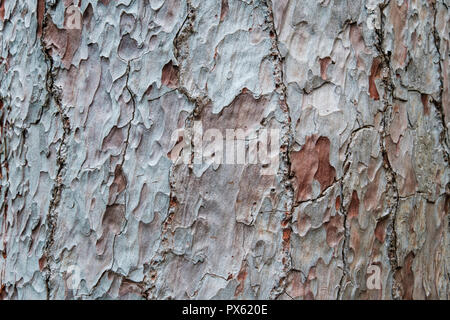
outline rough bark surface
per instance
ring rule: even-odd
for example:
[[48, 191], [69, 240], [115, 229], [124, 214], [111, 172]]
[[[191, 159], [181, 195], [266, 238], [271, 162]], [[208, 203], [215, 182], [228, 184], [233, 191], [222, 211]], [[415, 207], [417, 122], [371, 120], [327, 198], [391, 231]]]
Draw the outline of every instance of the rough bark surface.
[[[82, 16], [81, 30], [63, 27], [71, 0], [0, 0], [0, 118], [1, 132], [0, 297], [4, 299], [119, 299], [449, 299], [449, 271], [449, 128], [450, 124], [449, 61], [449, 0], [207, 0], [78, 0]], [[181, 162], [171, 135], [176, 129], [189, 129], [198, 121], [206, 128], [280, 129], [279, 169], [277, 175], [261, 176], [260, 165], [192, 165]], [[381, 289], [367, 288], [368, 268], [375, 265], [381, 269]], [[74, 269], [80, 280], [72, 287]]]

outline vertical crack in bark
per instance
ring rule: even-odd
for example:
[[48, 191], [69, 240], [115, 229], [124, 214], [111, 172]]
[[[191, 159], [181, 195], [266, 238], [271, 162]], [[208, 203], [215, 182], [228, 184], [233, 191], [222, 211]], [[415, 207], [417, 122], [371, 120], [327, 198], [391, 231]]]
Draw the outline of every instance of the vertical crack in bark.
[[[344, 180], [342, 177], [340, 184], [340, 197], [341, 205], [339, 209], [341, 213], [344, 218], [343, 224], [344, 230], [344, 238], [341, 251], [342, 263], [342, 275], [340, 280], [336, 299], [342, 300], [345, 288], [344, 289], [345, 282], [348, 277], [349, 272], [348, 261], [347, 255], [349, 248], [350, 231], [347, 226], [347, 211], [344, 205]], [[349, 145], [352, 143], [350, 141]], [[345, 168], [345, 161], [344, 166]]]
[[52, 57], [45, 44], [45, 38], [48, 16], [47, 7], [45, 7], [43, 24], [43, 33], [41, 39], [41, 46], [45, 61], [47, 65], [46, 82], [46, 89], [47, 93], [46, 104], [49, 107], [53, 99], [58, 111], [62, 125], [63, 132], [59, 146], [57, 150], [57, 166], [55, 182], [52, 188], [50, 203], [46, 219], [47, 233], [43, 250], [43, 256], [45, 259], [45, 276], [47, 295], [47, 299], [50, 299], [51, 291], [51, 284], [50, 284], [52, 273], [51, 260], [54, 260], [51, 254], [51, 249], [54, 242], [54, 235], [58, 219], [58, 215], [57, 208], [60, 202], [62, 190], [64, 188], [63, 181], [63, 177], [66, 164], [66, 159], [67, 149], [66, 140], [70, 133], [70, 121], [63, 109], [59, 90], [55, 87], [54, 80], [54, 62]]
[[[432, 97], [433, 103], [436, 109], [442, 128], [439, 141], [442, 147], [443, 152], [444, 160], [448, 167], [450, 165], [449, 152], [449, 144], [448, 140], [449, 138], [448, 129], [446, 123], [446, 116], [444, 111], [443, 100], [444, 88], [443, 67], [442, 63], [443, 63], [440, 46], [441, 44], [441, 39], [438, 31], [436, 26], [437, 22], [438, 9], [437, 6], [437, 1], [432, 1], [431, 4], [434, 12], [433, 21], [433, 38], [436, 49], [438, 54], [439, 60], [438, 64], [440, 85], [439, 90], [439, 101], [438, 101]], [[447, 213], [447, 234], [450, 234], [450, 215]], [[446, 263], [444, 263], [448, 281], [450, 278], [450, 272]], [[446, 196], [448, 197], [450, 193], [450, 185], [447, 183], [446, 190]], [[448, 251], [448, 246], [444, 246], [444, 252]], [[450, 290], [447, 290], [447, 300], [450, 294]], [[444, 2], [442, 2], [442, 5], [446, 6], [448, 11], [448, 8]], [[447, 252], [443, 255], [447, 256]]]
[[187, 89], [182, 84], [182, 78], [184, 73], [183, 68], [183, 61], [187, 58], [189, 49], [186, 43], [188, 39], [194, 32], [194, 24], [196, 17], [196, 12], [194, 7], [189, 0], [187, 2], [187, 12], [186, 17], [175, 36], [173, 41], [174, 53], [175, 58], [176, 58], [179, 70], [178, 75], [178, 86], [177, 90], [186, 97], [187, 100], [194, 104], [195, 107], [193, 111], [186, 121], [186, 125], [188, 126], [192, 125], [193, 120], [199, 116], [204, 107], [211, 103], [211, 100], [205, 92], [196, 97], [192, 96]]
[[[130, 99], [132, 106], [132, 114], [127, 129], [125, 144], [123, 155], [121, 162], [119, 165], [121, 170], [123, 169], [127, 154], [129, 146], [129, 141], [131, 133], [131, 129], [135, 118], [136, 110], [136, 100], [135, 95], [129, 86], [129, 78], [131, 66], [131, 62], [135, 60], [134, 59], [127, 62], [126, 77], [125, 88], [130, 95]], [[115, 254], [115, 245], [117, 237], [122, 235], [127, 226], [128, 222], [126, 216], [128, 205], [127, 197], [128, 183], [125, 183], [125, 189], [121, 192], [124, 192], [125, 212], [125, 222], [122, 227], [119, 233], [114, 235], [112, 244], [111, 265], [108, 271], [116, 273], [113, 269], [114, 268]], [[125, 277], [124, 274], [120, 276]]]
[[439, 89], [439, 99], [438, 101], [432, 97], [433, 101], [433, 105], [435, 105], [439, 118], [442, 128], [439, 140], [443, 150], [445, 162], [449, 165], [449, 156], [448, 129], [446, 124], [444, 108], [443, 107], [443, 101], [444, 81], [443, 77], [442, 56], [440, 50], [440, 46], [441, 40], [436, 25], [438, 11], [437, 6], [437, 1], [432, 1], [431, 4], [434, 12], [433, 21], [433, 36], [434, 42], [438, 55], [439, 60], [438, 64], [439, 74], [439, 82], [440, 80]]
[[[178, 86], [176, 90], [183, 95], [190, 102], [194, 104], [194, 109], [185, 121], [185, 130], [189, 128], [193, 128], [194, 119], [199, 116], [204, 107], [211, 102], [210, 98], [206, 95], [201, 97], [192, 97], [186, 88], [182, 87], [182, 63], [187, 55], [187, 51], [184, 47], [186, 41], [194, 31], [194, 22], [196, 18], [196, 11], [189, 0], [187, 2], [187, 11], [186, 16], [175, 36], [173, 42], [174, 54], [179, 70], [177, 74], [178, 78]], [[166, 216], [161, 225], [161, 233], [158, 246], [154, 256], [148, 264], [149, 270], [144, 277], [143, 284], [143, 289], [141, 295], [148, 300], [156, 297], [155, 291], [158, 272], [158, 268], [164, 260], [166, 255], [170, 250], [164, 247], [167, 239], [167, 233], [173, 218], [178, 201], [175, 195], [173, 176], [173, 172], [175, 164], [173, 163], [169, 170], [169, 204]], [[192, 159], [194, 156], [193, 152], [194, 148], [192, 139], [190, 139], [191, 143]]]
[[[188, 89], [183, 86], [182, 81], [184, 73], [183, 66], [183, 61], [188, 57], [189, 48], [186, 43], [189, 37], [195, 32], [194, 28], [194, 24], [197, 14], [194, 7], [189, 0], [187, 2], [187, 12], [186, 17], [176, 35], [173, 41], [174, 53], [175, 58], [176, 58], [179, 70], [178, 74], [178, 86], [176, 90], [180, 93], [184, 95], [186, 99], [194, 105], [194, 110], [190, 113], [185, 121], [185, 129], [188, 135], [192, 134], [194, 123], [195, 120], [199, 118], [203, 109], [213, 102], [206, 92], [202, 92], [196, 97], [192, 96]], [[194, 142], [191, 136], [190, 138], [191, 162], [193, 161], [194, 155]]]
[[133, 122], [135, 118], [136, 108], [136, 104], [135, 95], [132, 91], [129, 86], [130, 62], [131, 63], [132, 61], [132, 60], [127, 63], [126, 78], [125, 88], [127, 91], [129, 93], [132, 105], [132, 109], [133, 109], [130, 121], [128, 125], [126, 138], [124, 152], [123, 157], [121, 161], [121, 167], [123, 168], [124, 163], [126, 159], [126, 155], [128, 150], [129, 144], [129, 140], [131, 131], [132, 123]]
[[189, 0], [187, 0], [187, 13], [185, 18], [179, 29], [176, 34], [173, 41], [174, 55], [177, 59], [177, 63], [181, 62], [178, 60], [184, 59], [187, 54], [187, 52], [181, 50], [183, 45], [186, 40], [193, 32], [193, 24], [196, 18], [196, 14], [194, 8]]
[[390, 125], [392, 108], [392, 104], [394, 97], [393, 93], [395, 88], [392, 78], [394, 73], [391, 63], [391, 52], [385, 53], [383, 48], [384, 44], [384, 26], [385, 22], [384, 17], [384, 9], [390, 4], [391, 0], [384, 2], [379, 5], [380, 17], [380, 28], [375, 29], [378, 41], [375, 45], [380, 55], [383, 67], [383, 81], [384, 91], [382, 99], [384, 106], [382, 112], [380, 140], [380, 144], [383, 160], [383, 165], [387, 174], [386, 197], [389, 198], [389, 194], [393, 192], [393, 196], [388, 201], [390, 215], [392, 221], [388, 228], [388, 237], [389, 241], [388, 254], [392, 275], [392, 280], [391, 295], [393, 299], [401, 299], [401, 283], [396, 280], [395, 276], [399, 269], [401, 268], [398, 263], [397, 246], [397, 235], [396, 230], [397, 214], [399, 203], [399, 192], [396, 178], [396, 174], [391, 165], [386, 147], [386, 139], [388, 136], [387, 131]]
[[350, 136], [350, 140], [346, 148], [345, 154], [345, 158], [343, 162], [343, 166], [344, 170], [342, 177], [338, 181], [340, 184], [340, 204], [339, 211], [344, 219], [343, 223], [344, 233], [344, 238], [341, 251], [343, 273], [340, 280], [337, 294], [336, 299], [341, 300], [343, 299], [345, 283], [350, 273], [348, 263], [348, 252], [350, 249], [349, 245], [350, 237], [350, 230], [347, 224], [347, 220], [348, 214], [345, 204], [344, 190], [345, 188], [345, 179], [347, 175], [350, 171], [350, 166], [347, 166], [348, 160], [351, 153], [351, 149], [355, 137], [360, 131], [365, 130], [373, 130], [375, 126], [371, 125], [366, 125], [361, 127], [360, 127], [351, 132]]
[[282, 248], [283, 252], [282, 259], [283, 269], [278, 282], [272, 289], [270, 296], [274, 300], [286, 291], [287, 277], [292, 265], [291, 248], [291, 243], [290, 239], [292, 231], [292, 222], [294, 207], [294, 199], [295, 195], [291, 177], [291, 168], [290, 153], [293, 142], [293, 136], [291, 122], [290, 109], [287, 102], [287, 88], [284, 82], [283, 63], [284, 59], [281, 54], [278, 45], [279, 42], [274, 19], [272, 0], [266, 0], [263, 3], [267, 11], [266, 18], [266, 23], [268, 27], [272, 45], [270, 53], [273, 59], [274, 71], [275, 90], [279, 97], [279, 105], [285, 117], [282, 126], [280, 150], [280, 162], [279, 173], [281, 176], [281, 183], [287, 195], [287, 202], [285, 205], [285, 216], [281, 223], [282, 233]]
[[[6, 132], [10, 129], [10, 124], [7, 118], [8, 112], [9, 114], [11, 108], [10, 106], [6, 107], [4, 104], [4, 98], [0, 96], [0, 137], [2, 144], [0, 150], [0, 179], [6, 179], [7, 183], [5, 188], [3, 191], [3, 182], [0, 186], [0, 190], [3, 194], [3, 200], [0, 211], [3, 215], [2, 225], [0, 230], [2, 237], [3, 251], [1, 251], [1, 257], [4, 261], [4, 267], [0, 272], [0, 299], [2, 299], [6, 284], [3, 282], [4, 280], [6, 269], [7, 247], [7, 243], [6, 239], [7, 231], [8, 206], [9, 184], [9, 175], [8, 152], [8, 146], [6, 136]], [[3, 159], [1, 157], [3, 154]]]

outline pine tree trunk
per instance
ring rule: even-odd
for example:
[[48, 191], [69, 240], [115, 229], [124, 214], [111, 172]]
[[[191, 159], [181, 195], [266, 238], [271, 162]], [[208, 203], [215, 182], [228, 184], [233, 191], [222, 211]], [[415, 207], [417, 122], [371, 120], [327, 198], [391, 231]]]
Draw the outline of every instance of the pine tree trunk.
[[[0, 297], [4, 299], [215, 299], [447, 299], [449, 295], [449, 129], [450, 121], [449, 69], [449, 1], [445, 0], [247, 0], [120, 0], [81, 0], [0, 0], [0, 80], [1, 134]], [[192, 161], [206, 142], [191, 139], [198, 126], [225, 134], [227, 129], [243, 129], [255, 132], [277, 132], [278, 139], [271, 138], [271, 151], [276, 151], [277, 168], [272, 174], [262, 173], [268, 163]], [[173, 134], [185, 131], [174, 141]]]

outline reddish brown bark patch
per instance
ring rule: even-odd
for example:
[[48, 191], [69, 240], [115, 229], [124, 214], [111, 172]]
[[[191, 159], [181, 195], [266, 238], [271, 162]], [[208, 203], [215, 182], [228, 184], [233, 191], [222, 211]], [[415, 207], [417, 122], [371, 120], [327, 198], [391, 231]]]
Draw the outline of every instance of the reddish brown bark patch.
[[394, 277], [397, 282], [401, 284], [401, 295], [404, 300], [412, 300], [414, 291], [414, 274], [412, 270], [412, 266], [415, 256], [413, 252], [410, 252], [406, 257], [404, 262], [404, 266], [395, 273]]
[[334, 182], [335, 174], [335, 168], [331, 165], [329, 161], [330, 155], [330, 140], [325, 137], [320, 137], [316, 143], [316, 150], [318, 154], [319, 164], [318, 169], [314, 177], [321, 185], [321, 191], [327, 188]]
[[332, 61], [330, 57], [326, 57], [322, 59], [319, 59], [320, 67], [321, 78], [324, 80], [327, 80], [327, 69], [329, 65]]
[[348, 213], [348, 219], [350, 220], [353, 218], [358, 216], [359, 212], [359, 205], [360, 203], [357, 192], [354, 190], [352, 194], [352, 198], [349, 206]]
[[283, 237], [282, 235], [283, 241], [283, 247], [284, 249], [288, 249], [290, 245], [290, 239], [292, 231], [291, 228], [287, 228], [283, 229]]
[[221, 5], [221, 9], [220, 20], [221, 22], [224, 21], [225, 18], [229, 11], [229, 7], [228, 2], [227, 0], [222, 0]]
[[171, 60], [170, 62], [165, 65], [162, 70], [161, 80], [162, 84], [170, 88], [174, 89], [178, 87], [178, 67], [173, 65]]
[[102, 225], [104, 229], [103, 235], [110, 232], [117, 235], [120, 231], [122, 223], [125, 217], [125, 206], [121, 204], [115, 204], [107, 206], [102, 221]]
[[42, 271], [44, 270], [46, 263], [47, 260], [45, 255], [43, 255], [38, 261], [39, 266], [39, 270]]
[[341, 202], [340, 196], [339, 196], [337, 197], [336, 198], [335, 203], [335, 207], [336, 211], [339, 211], [340, 210]]
[[54, 51], [60, 56], [65, 67], [68, 69], [72, 61], [73, 57], [78, 49], [81, 39], [82, 29], [78, 30], [76, 29], [70, 30], [62, 29], [58, 29], [56, 25], [49, 18], [48, 20], [45, 32], [44, 41], [46, 47], [49, 51], [52, 56], [54, 53]]
[[370, 97], [374, 99], [374, 100], [378, 100], [380, 99], [378, 91], [376, 85], [375, 80], [379, 78], [380, 77], [381, 65], [381, 59], [379, 58], [374, 58], [372, 63], [370, 76], [369, 77], [369, 91]]
[[3, 284], [1, 284], [0, 289], [0, 300], [6, 300], [7, 295], [5, 289], [6, 286]]
[[295, 180], [296, 200], [299, 201], [307, 200], [311, 196], [313, 179], [316, 179], [320, 184], [322, 191], [328, 187], [334, 182], [335, 174], [335, 169], [329, 164], [330, 146], [330, 142], [328, 138], [324, 137], [317, 138], [316, 136], [311, 136], [306, 139], [305, 143], [300, 151], [291, 153], [291, 169]]
[[96, 250], [98, 255], [102, 255], [104, 254], [109, 241], [112, 236], [119, 234], [125, 217], [125, 205], [121, 204], [115, 204], [107, 206], [102, 219], [102, 233], [101, 237], [97, 240], [96, 245]]
[[[5, 10], [5, 6], [6, 0], [0, 0], [0, 19], [3, 23], [4, 22]], [[43, 0], [39, 0], [41, 1]]]
[[427, 94], [421, 94], [421, 100], [423, 105], [424, 113], [425, 115], [429, 115], [430, 113], [429, 103], [428, 96]]
[[92, 6], [93, 5], [89, 4], [88, 5], [84, 12], [82, 16], [82, 18], [85, 24], [87, 29], [90, 30], [91, 28], [91, 22], [94, 15], [94, 11]]
[[314, 176], [317, 170], [319, 165], [319, 161], [315, 149], [315, 145], [314, 136], [312, 136], [307, 138], [305, 144], [300, 151], [291, 153], [291, 157], [292, 171], [295, 178], [296, 200], [301, 201], [308, 199], [310, 197], [312, 190], [312, 184]]
[[109, 189], [109, 204], [110, 204], [114, 203], [118, 195], [123, 191], [124, 191], [127, 185], [127, 180], [125, 175], [122, 169], [122, 167], [119, 163], [115, 169], [114, 176], [115, 174], [114, 180]]
[[386, 231], [388, 220], [389, 219], [385, 219], [378, 222], [375, 229], [375, 236], [377, 240], [381, 243], [384, 243], [386, 236]]
[[44, 16], [45, 8], [45, 0], [38, 0], [37, 7], [37, 24], [38, 22], [37, 30], [37, 35], [40, 39], [42, 35], [43, 25]]
[[106, 152], [111, 149], [115, 149], [120, 147], [124, 142], [124, 137], [123, 130], [118, 128], [116, 127], [118, 126], [114, 126], [103, 140], [102, 145], [102, 152]]
[[246, 279], [248, 274], [247, 269], [247, 265], [248, 264], [244, 263], [241, 268], [238, 275], [237, 274], [237, 279], [239, 283], [239, 284], [236, 288], [235, 293], [235, 297], [239, 296], [243, 291], [244, 290], [245, 282]]

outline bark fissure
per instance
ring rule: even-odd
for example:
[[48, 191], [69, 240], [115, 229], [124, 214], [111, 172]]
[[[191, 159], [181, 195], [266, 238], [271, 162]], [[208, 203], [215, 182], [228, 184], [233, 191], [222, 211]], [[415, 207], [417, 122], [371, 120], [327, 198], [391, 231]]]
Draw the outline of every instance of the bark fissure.
[[349, 142], [346, 147], [345, 154], [345, 158], [342, 166], [344, 169], [343, 176], [334, 183], [339, 183], [340, 189], [339, 195], [341, 204], [342, 204], [339, 209], [340, 212], [343, 217], [343, 229], [344, 227], [343, 242], [341, 252], [343, 273], [339, 283], [339, 286], [337, 295], [337, 299], [343, 299], [344, 292], [345, 288], [345, 282], [349, 276], [348, 253], [350, 249], [349, 240], [350, 242], [350, 229], [347, 222], [348, 214], [347, 208], [344, 204], [346, 203], [345, 198], [346, 200], [344, 189], [345, 191], [345, 181], [346, 177], [350, 174], [350, 169], [349, 156], [350, 156], [355, 137], [361, 132], [365, 130], [373, 130], [376, 128], [372, 125], [365, 125], [359, 127], [351, 132]]
[[279, 106], [284, 115], [284, 122], [282, 127], [280, 153], [280, 167], [281, 183], [287, 195], [288, 202], [286, 204], [285, 216], [281, 226], [283, 231], [283, 235], [287, 235], [288, 239], [283, 236], [282, 243], [282, 247], [284, 251], [283, 258], [283, 271], [278, 282], [278, 286], [272, 288], [271, 297], [276, 298], [286, 292], [286, 282], [289, 271], [292, 267], [291, 244], [290, 238], [292, 233], [292, 222], [295, 200], [295, 195], [294, 188], [292, 184], [290, 154], [292, 147], [293, 139], [290, 110], [287, 100], [287, 88], [284, 82], [284, 71], [283, 58], [278, 46], [279, 41], [274, 19], [272, 0], [268, 0], [264, 2], [265, 11], [267, 11], [266, 22], [271, 40], [272, 44], [271, 53], [273, 59], [274, 71], [275, 89], [279, 96]]
[[[5, 177], [8, 182], [9, 180], [8, 148], [6, 136], [10, 126], [9, 122], [7, 118], [7, 111], [11, 111], [9, 105], [6, 106], [4, 102], [4, 98], [0, 96], [0, 110], [1, 114], [0, 119], [0, 141], [3, 143], [0, 147], [0, 179], [5, 179]], [[3, 193], [3, 201], [0, 210], [3, 216], [3, 221], [0, 229], [2, 237], [3, 250], [1, 252], [0, 250], [1, 258], [6, 261], [8, 255], [7, 242], [8, 213], [9, 182], [4, 189], [0, 184], [0, 192]], [[3, 296], [3, 293], [6, 287], [4, 281], [6, 269], [6, 266], [0, 270], [0, 300]]]
[[125, 87], [130, 96], [130, 98], [132, 105], [132, 112], [131, 119], [130, 119], [126, 133], [125, 146], [122, 159], [121, 162], [121, 167], [123, 167], [126, 157], [129, 146], [129, 142], [132, 125], [135, 118], [136, 108], [135, 94], [132, 91], [129, 86], [129, 82], [130, 66], [131, 60], [127, 65], [126, 78], [126, 82]]
[[[193, 97], [187, 89], [182, 85], [183, 63], [187, 53], [185, 47], [185, 43], [194, 32], [194, 24], [196, 17], [195, 7], [187, 0], [186, 16], [175, 36], [173, 42], [173, 51], [178, 67], [177, 77], [178, 86], [175, 90], [180, 93], [190, 102], [194, 105], [194, 109], [187, 117], [184, 124], [184, 130], [192, 129], [194, 124], [194, 120], [199, 116], [201, 111], [211, 102], [207, 95], [199, 97]], [[161, 225], [161, 234], [155, 255], [151, 260], [148, 265], [149, 270], [145, 276], [144, 281], [144, 287], [142, 294], [147, 300], [154, 299], [156, 295], [155, 291], [158, 274], [158, 268], [165, 259], [166, 254], [170, 252], [170, 249], [165, 248], [165, 241], [167, 241], [167, 233], [169, 230], [178, 201], [175, 195], [173, 173], [175, 164], [174, 162], [169, 170], [169, 204], [166, 215]], [[194, 156], [194, 141], [190, 138], [191, 161]]]
[[376, 45], [384, 68], [382, 72], [384, 91], [382, 99], [384, 106], [382, 112], [380, 142], [380, 146], [382, 154], [384, 166], [388, 174], [386, 189], [386, 194], [389, 195], [390, 191], [394, 194], [390, 200], [389, 209], [392, 221], [389, 227], [389, 245], [388, 252], [392, 275], [392, 281], [391, 294], [393, 299], [400, 299], [400, 290], [401, 284], [396, 280], [394, 275], [400, 267], [398, 263], [397, 246], [397, 234], [396, 230], [397, 214], [399, 203], [399, 192], [397, 183], [396, 174], [391, 165], [386, 147], [386, 140], [388, 136], [387, 131], [390, 125], [393, 99], [395, 88], [392, 78], [394, 74], [391, 63], [391, 53], [384, 51], [384, 41], [385, 26], [384, 9], [390, 4], [391, 0], [386, 3], [379, 4], [380, 14], [380, 29], [376, 29], [378, 41]]
[[46, 104], [50, 106], [52, 100], [57, 108], [63, 131], [61, 139], [56, 156], [57, 165], [55, 181], [51, 193], [50, 203], [46, 219], [47, 234], [44, 247], [45, 267], [44, 266], [47, 295], [47, 299], [51, 299], [51, 278], [53, 274], [52, 263], [56, 262], [51, 252], [53, 245], [55, 241], [54, 237], [58, 221], [58, 214], [57, 209], [60, 203], [62, 190], [64, 190], [63, 177], [66, 164], [67, 148], [66, 142], [71, 131], [71, 127], [69, 118], [66, 114], [60, 98], [61, 91], [54, 85], [54, 62], [50, 52], [49, 52], [45, 42], [45, 38], [49, 16], [47, 10], [47, 5], [45, 5], [44, 14], [44, 19], [42, 22], [43, 33], [41, 39], [41, 48], [47, 65], [46, 82], [47, 99]]
[[351, 132], [349, 142], [346, 148], [345, 155], [345, 159], [343, 163], [344, 172], [342, 177], [334, 183], [339, 183], [340, 189], [339, 195], [341, 204], [339, 210], [343, 218], [343, 226], [344, 230], [342, 247], [341, 251], [342, 265], [342, 271], [343, 273], [340, 280], [336, 298], [342, 300], [344, 295], [346, 282], [348, 279], [349, 273], [348, 256], [348, 252], [350, 249], [349, 240], [350, 242], [350, 230], [347, 219], [348, 217], [348, 211], [345, 205], [345, 199], [344, 185], [345, 179], [350, 172], [349, 169], [349, 157], [351, 153], [350, 151], [353, 144], [354, 139], [357, 135], [359, 133], [364, 130], [373, 130], [375, 126], [371, 125], [367, 125], [359, 127]]
[[[436, 27], [436, 23], [438, 11], [436, 5], [437, 7], [437, 1], [432, 1], [431, 4], [433, 8], [434, 13], [433, 20], [433, 34], [434, 44], [436, 48], [438, 55], [439, 60], [438, 64], [439, 76], [439, 100], [437, 100], [432, 97], [433, 104], [436, 108], [437, 113], [441, 124], [442, 129], [439, 140], [443, 150], [444, 154], [444, 159], [448, 166], [450, 164], [449, 153], [449, 146], [448, 139], [449, 135], [448, 130], [446, 123], [444, 110], [443, 105], [444, 79], [443, 81], [442, 55], [440, 51], [441, 41], [439, 34]], [[444, 1], [442, 4], [445, 5]]]

